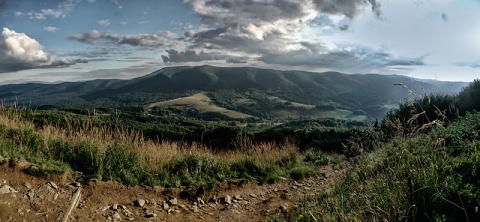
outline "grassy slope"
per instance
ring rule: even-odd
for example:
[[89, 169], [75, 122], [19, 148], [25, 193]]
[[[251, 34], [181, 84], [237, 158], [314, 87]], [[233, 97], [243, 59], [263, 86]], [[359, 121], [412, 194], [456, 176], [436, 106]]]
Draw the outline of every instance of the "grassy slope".
[[146, 109], [150, 109], [154, 107], [172, 107], [176, 109], [187, 109], [192, 108], [197, 110], [201, 113], [210, 112], [214, 112], [222, 114], [235, 119], [244, 119], [252, 116], [235, 111], [226, 109], [227, 108], [220, 107], [213, 103], [213, 102], [208, 96], [203, 93], [198, 93], [191, 96], [179, 98], [171, 100], [149, 104]]
[[318, 193], [316, 197], [306, 202], [292, 214], [289, 220], [296, 221], [314, 221], [313, 217], [319, 218], [323, 221], [474, 221], [480, 221], [480, 183], [479, 179], [480, 163], [480, 113], [468, 115], [446, 128], [438, 128], [426, 135], [421, 135], [410, 138], [398, 138], [379, 149], [357, 158], [353, 168], [349, 170], [344, 179]]
[[328, 163], [328, 158], [323, 154], [316, 152], [300, 153], [295, 145], [288, 143], [281, 145], [267, 142], [261, 143], [254, 143], [246, 139], [238, 139], [236, 149], [224, 152], [214, 152], [206, 146], [201, 144], [164, 141], [154, 141], [146, 139], [138, 132], [126, 130], [120, 126], [116, 128], [111, 128], [94, 124], [95, 116], [89, 120], [73, 121], [66, 129], [47, 124], [37, 128], [31, 121], [21, 120], [32, 115], [32, 111], [1, 108], [0, 113], [0, 155], [8, 159], [24, 159], [37, 165], [26, 172], [38, 175], [68, 173], [72, 170], [82, 172], [87, 175], [108, 180], [113, 180], [132, 185], [141, 184], [171, 187], [186, 186], [188, 191], [194, 195], [212, 188], [219, 182], [255, 180], [261, 183], [274, 183], [280, 176], [300, 179], [307, 176], [314, 175], [316, 166]]

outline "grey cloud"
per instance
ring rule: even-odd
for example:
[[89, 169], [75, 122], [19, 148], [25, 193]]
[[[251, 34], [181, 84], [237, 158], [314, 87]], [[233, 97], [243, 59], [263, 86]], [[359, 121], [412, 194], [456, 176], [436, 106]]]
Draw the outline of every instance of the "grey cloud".
[[188, 50], [181, 52], [172, 49], [170, 50], [165, 50], [168, 54], [168, 56], [162, 55], [163, 62], [166, 63], [170, 63], [191, 62], [197, 62], [202, 61], [217, 60], [222, 59], [217, 55], [216, 55], [208, 53], [203, 52], [203, 51], [197, 54], [196, 52], [192, 50]]
[[281, 54], [266, 53], [259, 59], [268, 64], [275, 64], [293, 66], [314, 66], [349, 72], [368, 72], [389, 67], [408, 66], [424, 66], [423, 58], [398, 58], [387, 52], [375, 50], [365, 47], [346, 47], [342, 50], [331, 51], [322, 53], [313, 53], [307, 49], [300, 49]]
[[327, 51], [327, 48], [323, 46], [323, 45], [319, 43], [315, 43], [303, 41], [304, 42], [300, 42], [300, 44], [311, 51], [312, 53], [317, 54], [322, 52]]
[[93, 30], [82, 34], [69, 35], [71, 36], [67, 37], [71, 40], [75, 40], [80, 42], [94, 45], [102, 43], [120, 45], [128, 45], [136, 47], [140, 47], [148, 49], [155, 49], [161, 47], [171, 47], [173, 41], [179, 37], [175, 34], [170, 32], [166, 32], [159, 34], [147, 34], [127, 35], [123, 35], [112, 33], [102, 33], [97, 30]]
[[350, 28], [351, 27], [347, 24], [341, 26], [338, 28], [342, 31], [348, 31]]
[[220, 60], [224, 61], [228, 63], [236, 63], [238, 64], [243, 63], [247, 63], [247, 60], [244, 58], [217, 53], [209, 53], [202, 51], [199, 54], [192, 50], [188, 50], [179, 52], [175, 50], [171, 49], [165, 51], [169, 54], [166, 56], [162, 54], [162, 59], [164, 63], [177, 63], [194, 62], [209, 61], [216, 60]]
[[227, 58], [225, 61], [228, 63], [240, 64], [244, 64], [248, 62], [247, 61], [246, 59], [238, 58]]
[[360, 11], [366, 6], [370, 5], [372, 10], [377, 17], [380, 17], [382, 13], [380, 9], [380, 4], [375, 0], [314, 0], [315, 5], [317, 10], [323, 13], [338, 15], [344, 15], [350, 18], [355, 18]]
[[1, 1], [0, 4], [0, 11], [2, 11], [8, 9], [9, 5], [8, 5], [7, 1]]
[[446, 13], [442, 13], [441, 16], [443, 22], [448, 23], [449, 22], [449, 18], [447, 14]]

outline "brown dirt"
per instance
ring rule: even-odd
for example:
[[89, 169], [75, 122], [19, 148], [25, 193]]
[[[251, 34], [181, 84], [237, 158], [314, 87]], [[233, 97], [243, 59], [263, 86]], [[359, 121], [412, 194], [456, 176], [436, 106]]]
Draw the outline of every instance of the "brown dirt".
[[[316, 190], [342, 176], [345, 171], [345, 164], [340, 165], [341, 170], [333, 170], [331, 165], [323, 167], [319, 170], [318, 176], [299, 181], [295, 181], [282, 178], [277, 184], [259, 185], [252, 182], [240, 186], [236, 185], [220, 185], [213, 191], [206, 194], [199, 199], [181, 198], [181, 189], [167, 189], [160, 187], [152, 187], [140, 186], [130, 187], [111, 181], [104, 182], [93, 179], [88, 180], [84, 179], [80, 183], [59, 176], [35, 177], [22, 172], [22, 164], [2, 164], [0, 168], [0, 187], [7, 185], [19, 192], [0, 194], [0, 221], [63, 221], [76, 191], [81, 188], [81, 195], [79, 201], [67, 221], [122, 221], [126, 220], [143, 221], [267, 221], [271, 218], [282, 217], [284, 212], [295, 208], [297, 203], [307, 197], [315, 194]], [[164, 205], [175, 198], [178, 202], [168, 204], [168, 209], [164, 209]], [[146, 204], [140, 207], [136, 201], [141, 202], [145, 200]], [[227, 194], [231, 199], [226, 198]]]

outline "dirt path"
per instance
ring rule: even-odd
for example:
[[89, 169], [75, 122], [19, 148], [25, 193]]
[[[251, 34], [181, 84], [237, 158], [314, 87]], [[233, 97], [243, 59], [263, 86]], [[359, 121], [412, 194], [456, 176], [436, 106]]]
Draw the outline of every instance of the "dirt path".
[[80, 182], [74, 182], [58, 177], [33, 177], [22, 172], [22, 163], [18, 163], [13, 166], [6, 164], [0, 166], [0, 221], [63, 221], [68, 210], [73, 200], [74, 195], [80, 188], [81, 194], [78, 203], [68, 218], [68, 221], [122, 221], [126, 220], [141, 221], [265, 221], [270, 218], [282, 217], [283, 212], [293, 209], [296, 203], [304, 198], [314, 194], [316, 190], [342, 176], [345, 170], [333, 170], [331, 165], [320, 168], [318, 176], [300, 181], [294, 181], [281, 178], [277, 184], [259, 185], [252, 182], [241, 186], [233, 185], [224, 185], [198, 199], [190, 199], [180, 198], [180, 189], [167, 189], [159, 187], [147, 187], [141, 186], [129, 187], [111, 181], [107, 182], [99, 181], [94, 179]]

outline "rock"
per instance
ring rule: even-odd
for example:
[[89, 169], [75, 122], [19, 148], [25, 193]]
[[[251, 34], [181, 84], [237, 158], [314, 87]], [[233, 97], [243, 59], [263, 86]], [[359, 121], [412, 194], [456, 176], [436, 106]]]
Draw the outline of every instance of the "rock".
[[217, 203], [217, 198], [215, 197], [211, 197], [208, 202], [213, 203], [217, 204], [215, 203]]
[[35, 194], [34, 190], [29, 190], [26, 194], [27, 197], [31, 200], [33, 197], [34, 199]]
[[204, 205], [205, 203], [205, 202], [202, 198], [198, 197], [197, 200], [198, 203]]
[[285, 212], [288, 210], [288, 204], [284, 204], [280, 206], [279, 209], [280, 211]]
[[118, 208], [118, 204], [113, 204], [111, 208], [111, 209], [116, 211]]
[[58, 189], [58, 186], [53, 182], [51, 181], [47, 183], [53, 188], [56, 189]]
[[226, 195], [223, 199], [223, 203], [226, 204], [231, 204], [232, 202], [232, 198], [228, 195]]
[[113, 215], [112, 213], [112, 217], [113, 221], [121, 221], [122, 219], [121, 215], [117, 212], [116, 211]]
[[134, 202], [134, 206], [141, 207], [143, 207], [146, 203], [147, 202], [143, 199], [139, 199], [135, 201]]
[[168, 210], [169, 208], [169, 204], [165, 202], [166, 203], [163, 203], [162, 207], [164, 210]]
[[174, 213], [178, 214], [182, 212], [180, 210], [176, 210], [175, 209]]
[[14, 165], [20, 169], [26, 169], [32, 166], [32, 164], [25, 161], [19, 161]]
[[153, 218], [157, 217], [157, 214], [153, 213], [148, 213], [144, 216], [147, 218]]
[[11, 187], [7, 185], [3, 185], [1, 186], [0, 187], [0, 195], [12, 193], [15, 193], [19, 191], [17, 191]]
[[178, 202], [177, 198], [173, 198], [168, 201], [169, 205], [170, 205], [174, 206], [178, 204]]
[[79, 182], [75, 182], [71, 184], [72, 186], [77, 187], [81, 187], [81, 183]]
[[23, 185], [25, 187], [28, 189], [31, 189], [32, 187], [32, 185], [27, 182], [24, 182]]
[[109, 205], [107, 206], [106, 206], [99, 208], [99, 211], [104, 212], [112, 207]]
[[236, 195], [232, 198], [234, 198], [234, 200], [242, 200], [241, 196], [240, 195]]
[[253, 194], [248, 195], [253, 198], [257, 198], [257, 195], [252, 193]]

